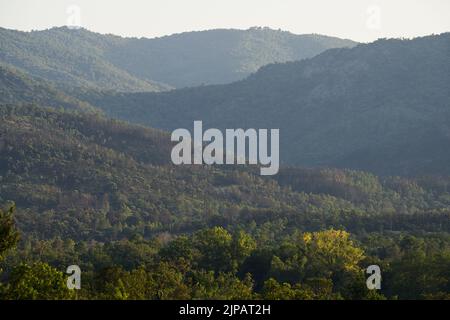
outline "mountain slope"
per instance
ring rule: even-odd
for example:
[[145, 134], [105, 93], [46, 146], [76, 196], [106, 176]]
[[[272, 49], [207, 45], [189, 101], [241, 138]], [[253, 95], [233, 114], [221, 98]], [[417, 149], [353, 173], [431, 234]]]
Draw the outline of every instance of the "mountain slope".
[[168, 130], [179, 128], [192, 128], [193, 120], [204, 120], [204, 127], [229, 128], [280, 128], [281, 144], [281, 162], [311, 166], [336, 166], [367, 170], [380, 174], [450, 174], [450, 50], [450, 33], [440, 35], [407, 40], [382, 40], [348, 49], [331, 49], [313, 58], [297, 62], [269, 65], [244, 80], [227, 85], [209, 86], [152, 94], [85, 95], [81, 97], [102, 108], [111, 116]]
[[229, 82], [243, 78], [260, 67], [268, 63], [302, 59], [313, 56], [327, 49], [355, 45], [352, 41], [317, 35], [296, 35], [286, 32], [264, 29], [236, 30], [215, 30], [185, 33], [153, 39], [124, 38], [90, 32], [84, 29], [75, 30], [64, 27], [40, 31], [22, 32], [0, 28], [0, 62], [14, 66], [33, 76], [53, 81], [61, 85], [123, 91], [161, 91], [169, 88]]
[[23, 235], [28, 238], [46, 239], [57, 238], [105, 242], [138, 236], [149, 238], [164, 232], [176, 234], [194, 231], [209, 226], [219, 226], [280, 234], [296, 230], [316, 230], [329, 227], [344, 228], [357, 232], [388, 230], [414, 230], [449, 231], [450, 178], [446, 177], [427, 179], [379, 178], [369, 173], [338, 170], [308, 170], [297, 168], [283, 168], [279, 175], [269, 178], [260, 177], [255, 167], [175, 166], [170, 164], [170, 144], [168, 134], [157, 130], [136, 126], [90, 114], [61, 111], [35, 106], [2, 106], [0, 108], [0, 202], [15, 201], [18, 209], [17, 221]]
[[[0, 106], [0, 202], [14, 201], [21, 212], [18, 217], [19, 225], [27, 236], [34, 235], [40, 238], [49, 238], [62, 235], [73, 239], [96, 240], [118, 239], [136, 234], [149, 235], [168, 230], [177, 232], [224, 220], [224, 214], [231, 208], [266, 208], [271, 205], [274, 209], [297, 207], [305, 209], [326, 196], [309, 196], [286, 192], [272, 182], [239, 170], [224, 170], [199, 166], [174, 166], [170, 164], [170, 143], [168, 134], [158, 130], [128, 125], [122, 122], [82, 113], [77, 114], [33, 106]], [[352, 207], [348, 201], [335, 199], [335, 205], [343, 209]]]
[[79, 100], [70, 95], [59, 90], [46, 81], [39, 80], [37, 81], [31, 78], [19, 71], [13, 68], [4, 66], [0, 64], [0, 104], [28, 104], [33, 103], [51, 107], [90, 112], [98, 112], [98, 109], [97, 109], [85, 102]]
[[140, 79], [113, 65], [104, 56], [104, 51], [112, 50], [117, 42], [121, 42], [122, 38], [113, 36], [96, 34], [85, 30], [74, 30], [64, 27], [42, 31], [24, 32], [0, 28], [0, 62], [17, 68], [33, 77], [51, 81], [60, 86], [87, 87], [98, 89], [103, 89], [125, 91], [158, 91], [168, 87], [145, 79]]
[[242, 79], [268, 63], [292, 61], [312, 57], [330, 48], [355, 46], [355, 42], [347, 40], [319, 35], [297, 35], [287, 32], [265, 28], [252, 28], [247, 30], [223, 29], [195, 32], [189, 32], [153, 39], [125, 39], [123, 44], [110, 51], [108, 55], [113, 64], [120, 66], [129, 72], [144, 78], [155, 79], [177, 88], [191, 86], [226, 83]]
[[[2, 256], [2, 298], [13, 299], [19, 288], [38, 288], [44, 299], [53, 298], [41, 285], [40, 270], [45, 270], [46, 280], [58, 274], [61, 278], [68, 265], [77, 264], [83, 271], [83, 284], [75, 299], [117, 299], [120, 291], [120, 299], [229, 299], [230, 291], [237, 298], [274, 298], [266, 295], [267, 282], [283, 284], [283, 292], [291, 288], [287, 281], [308, 288], [308, 298], [312, 298], [308, 285], [312, 284], [329, 299], [332, 292], [336, 297], [357, 299], [354, 292], [364, 292], [366, 278], [360, 277], [366, 265], [375, 262], [383, 266], [386, 297], [441, 299], [448, 295], [450, 233], [450, 177], [408, 179], [395, 177], [382, 179], [368, 173], [343, 170], [308, 170], [296, 168], [282, 169], [278, 176], [263, 179], [247, 167], [168, 166], [168, 134], [84, 113], [63, 112], [35, 106], [0, 106], [0, 202], [15, 210], [7, 200], [17, 203], [14, 219], [22, 238], [14, 251]], [[403, 279], [425, 278], [433, 281], [405, 286]], [[356, 276], [349, 276], [349, 263], [362, 266], [351, 268]], [[8, 223], [4, 223], [3, 234], [10, 235]], [[176, 296], [161, 295], [161, 292], [173, 292]], [[24, 276], [16, 270], [29, 269]], [[59, 288], [67, 288], [62, 279]], [[20, 298], [41, 298], [35, 295]]]

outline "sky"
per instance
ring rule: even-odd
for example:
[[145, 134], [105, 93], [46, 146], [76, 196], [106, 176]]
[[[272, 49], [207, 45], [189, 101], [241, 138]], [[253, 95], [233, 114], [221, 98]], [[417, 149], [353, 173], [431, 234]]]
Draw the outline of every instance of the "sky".
[[27, 31], [40, 30], [62, 25], [79, 26], [96, 32], [137, 37], [157, 37], [181, 32], [225, 28], [245, 29], [255, 26], [259, 26], [285, 30], [298, 34], [315, 33], [351, 39], [362, 42], [368, 42], [381, 38], [408, 38], [450, 31], [450, 0], [227, 0], [50, 0], [0, 0], [0, 27]]

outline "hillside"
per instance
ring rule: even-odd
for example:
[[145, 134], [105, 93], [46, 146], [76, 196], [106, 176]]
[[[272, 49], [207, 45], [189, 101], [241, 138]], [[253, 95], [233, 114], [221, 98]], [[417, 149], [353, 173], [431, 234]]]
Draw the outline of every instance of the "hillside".
[[0, 62], [7, 65], [12, 66], [33, 77], [51, 81], [57, 85], [62, 86], [89, 87], [97, 89], [114, 89], [124, 91], [157, 91], [166, 87], [144, 79], [140, 79], [113, 65], [103, 58], [104, 52], [122, 40], [118, 37], [100, 35], [84, 30], [72, 30], [68, 28], [55, 28], [44, 31], [22, 32], [0, 28]]
[[85, 102], [79, 100], [68, 94], [67, 94], [56, 88], [50, 83], [40, 80], [35, 80], [13, 68], [7, 67], [0, 64], [0, 104], [28, 104], [33, 103], [49, 107], [62, 108], [71, 110], [75, 110], [87, 112], [99, 112], [99, 110]]
[[190, 32], [152, 39], [140, 38], [126, 38], [110, 35], [103, 35], [83, 29], [76, 30], [62, 27], [42, 31], [22, 32], [0, 28], [0, 63], [16, 67], [32, 76], [52, 81], [59, 85], [65, 86], [124, 91], [160, 91], [175, 87], [180, 87], [230, 82], [241, 79], [268, 63], [295, 60], [311, 57], [330, 48], [349, 46], [355, 45], [352, 41], [317, 35], [296, 35], [286, 32], [264, 29], [234, 30], [215, 30], [196, 32]]
[[450, 104], [450, 33], [410, 40], [386, 39], [348, 49], [331, 49], [313, 58], [296, 62], [268, 65], [244, 80], [225, 85], [207, 86], [153, 94], [147, 93], [104, 95], [84, 93], [80, 98], [100, 107], [110, 116], [167, 130], [178, 128], [191, 128], [194, 120], [203, 120], [204, 127], [227, 128], [280, 128], [281, 146], [281, 161], [287, 164], [310, 166], [327, 166], [359, 169], [387, 175], [450, 174]]
[[[283, 168], [280, 173], [272, 178], [261, 178], [254, 167], [231, 167], [175, 166], [170, 164], [170, 141], [166, 133], [88, 114], [58, 111], [34, 106], [4, 106], [0, 107], [0, 202], [15, 201], [19, 210], [18, 221], [21, 229], [30, 235], [45, 239], [63, 235], [73, 239], [106, 241], [136, 234], [147, 237], [164, 232], [191, 232], [210, 225], [238, 226], [249, 228], [253, 222], [259, 225], [290, 222], [284, 227], [306, 230], [343, 226], [353, 231], [376, 230], [382, 226], [396, 230], [408, 230], [416, 228], [418, 214], [428, 216], [428, 223], [421, 222], [421, 229], [435, 230], [450, 227], [445, 222], [449, 210], [437, 211], [449, 207], [450, 179], [443, 177], [439, 179], [424, 178], [413, 180], [397, 178], [380, 179], [370, 174], [355, 171]], [[390, 216], [390, 220], [382, 219], [384, 215]]]
[[289, 32], [264, 28], [253, 28], [246, 30], [222, 29], [194, 32], [188, 32], [152, 39], [126, 39], [122, 45], [117, 47], [108, 54], [109, 59], [115, 64], [120, 66], [131, 73], [147, 79], [155, 79], [177, 88], [202, 85], [226, 83], [242, 79], [268, 63], [292, 61], [312, 57], [330, 48], [355, 46], [355, 42], [338, 38], [319, 35], [297, 35]]
[[[450, 179], [444, 176], [409, 179], [396, 177], [380, 178], [368, 173], [347, 170], [284, 168], [274, 177], [262, 178], [253, 167], [234, 167], [174, 166], [169, 163], [170, 145], [167, 133], [89, 114], [55, 110], [36, 106], [14, 106], [0, 105], [0, 202], [6, 205], [13, 200], [17, 206], [15, 218], [22, 241], [3, 261], [5, 246], [0, 253], [0, 266], [3, 271], [0, 299], [169, 299], [280, 298], [297, 299], [368, 299], [387, 298], [436, 299], [448, 297], [448, 277], [450, 258]], [[373, 262], [383, 267], [383, 290], [375, 294], [365, 289], [364, 269]], [[62, 274], [70, 264], [78, 264], [83, 271], [83, 286], [75, 298], [67, 288]], [[52, 291], [44, 289], [41, 279], [33, 274], [44, 274], [48, 280], [63, 279], [51, 286]], [[0, 210], [1, 237], [10, 234], [4, 226], [5, 214]], [[426, 282], [402, 281], [425, 278]]]

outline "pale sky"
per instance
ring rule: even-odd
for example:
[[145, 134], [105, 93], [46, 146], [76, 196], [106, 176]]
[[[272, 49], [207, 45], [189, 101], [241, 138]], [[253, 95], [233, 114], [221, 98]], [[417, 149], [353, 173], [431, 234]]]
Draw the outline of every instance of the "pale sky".
[[263, 26], [290, 31], [297, 34], [316, 33], [352, 39], [357, 41], [368, 42], [381, 37], [403, 37], [407, 38], [450, 31], [450, 0], [228, 0], [52, 0], [0, 0], [0, 27], [23, 30], [39, 30], [61, 25], [79, 25], [89, 30], [104, 33], [110, 33], [123, 36], [154, 37], [189, 31], [219, 28], [229, 28], [246, 29], [253, 26]]

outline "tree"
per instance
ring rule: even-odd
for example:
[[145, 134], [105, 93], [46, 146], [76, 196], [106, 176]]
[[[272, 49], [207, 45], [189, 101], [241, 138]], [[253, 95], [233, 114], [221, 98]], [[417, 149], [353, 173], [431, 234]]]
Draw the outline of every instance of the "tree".
[[38, 262], [31, 265], [26, 264], [22, 264], [14, 268], [10, 275], [8, 284], [7, 284], [3, 294], [3, 299], [22, 300], [33, 300], [37, 299], [42, 300], [59, 300], [70, 299], [74, 297], [74, 292], [67, 288], [66, 278], [63, 273], [45, 263]]
[[247, 274], [243, 280], [240, 279], [231, 273], [220, 273], [216, 276], [213, 271], [198, 271], [200, 272], [195, 272], [191, 280], [192, 282], [192, 299], [199, 299], [228, 300], [242, 299], [246, 300], [254, 298], [255, 296], [253, 292], [253, 282], [249, 273]]
[[360, 272], [361, 270], [358, 264], [364, 257], [364, 253], [363, 250], [355, 246], [352, 240], [350, 240], [350, 234], [346, 231], [330, 229], [325, 231], [310, 233], [305, 233], [303, 236], [305, 247], [305, 254], [307, 257], [309, 266], [318, 270], [322, 270], [330, 276], [337, 272], [341, 271]]
[[150, 299], [165, 300], [169, 300], [173, 299], [177, 300], [184, 299], [190, 299], [190, 294], [189, 289], [184, 282], [183, 275], [168, 264], [163, 262], [161, 262], [149, 273], [148, 278], [148, 284], [153, 296], [147, 297]]
[[203, 230], [195, 234], [193, 239], [195, 246], [200, 252], [199, 267], [208, 270], [224, 271], [225, 272], [232, 271], [233, 267], [232, 254], [232, 236], [228, 231], [221, 227], [214, 227], [214, 228]]
[[322, 278], [318, 279], [310, 279], [307, 283], [303, 284], [299, 283], [292, 285], [288, 283], [280, 283], [273, 278], [269, 278], [264, 284], [262, 295], [264, 299], [273, 300], [333, 300], [342, 299], [339, 293], [333, 293], [333, 284], [331, 280]]
[[247, 233], [241, 230], [241, 231], [237, 232], [233, 237], [233, 248], [234, 250], [233, 255], [236, 260], [237, 264], [241, 264], [256, 248], [256, 243], [254, 239]]
[[186, 236], [180, 236], [175, 239], [169, 243], [158, 252], [162, 260], [168, 262], [172, 265], [177, 267], [181, 271], [185, 272], [191, 268], [193, 263], [195, 259], [198, 259], [198, 251], [194, 249], [192, 239]]
[[0, 260], [2, 259], [7, 250], [8, 250], [15, 246], [19, 239], [19, 234], [15, 227], [13, 218], [15, 207], [13, 204], [6, 212], [0, 209]]

